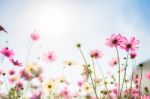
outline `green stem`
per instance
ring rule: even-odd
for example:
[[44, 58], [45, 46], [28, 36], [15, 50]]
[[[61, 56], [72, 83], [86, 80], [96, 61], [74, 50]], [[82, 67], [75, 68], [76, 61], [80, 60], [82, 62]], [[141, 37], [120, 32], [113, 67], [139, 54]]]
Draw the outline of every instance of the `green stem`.
[[[89, 73], [91, 80], [92, 84], [96, 98], [97, 99], [98, 99], [98, 97], [94, 84], [93, 79], [91, 73], [92, 72]], [[85, 58], [83, 53], [81, 49], [79, 47], [79, 50], [81, 54], [87, 68], [88, 68], [88, 65]]]
[[125, 80], [126, 80], [126, 74], [128, 63], [129, 52], [127, 52], [127, 54], [125, 66], [125, 72], [124, 73], [122, 85], [121, 84], [120, 97], [121, 97], [122, 92]]
[[118, 99], [120, 99], [120, 93], [119, 95], [120, 91], [120, 72], [121, 68], [119, 67], [121, 67], [120, 63], [120, 59], [119, 52], [117, 46], [115, 46], [117, 54], [118, 62], [119, 69], [118, 72], [118, 80], [119, 78], [118, 83]]

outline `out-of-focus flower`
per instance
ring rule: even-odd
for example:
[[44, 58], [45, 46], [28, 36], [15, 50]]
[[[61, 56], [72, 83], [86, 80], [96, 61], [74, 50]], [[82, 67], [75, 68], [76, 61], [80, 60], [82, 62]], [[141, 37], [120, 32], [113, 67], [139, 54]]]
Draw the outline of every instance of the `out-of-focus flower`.
[[57, 81], [58, 79], [58, 83], [66, 83], [67, 82], [64, 76], [59, 76], [61, 77], [58, 77]]
[[49, 82], [44, 83], [44, 85], [45, 91], [50, 92], [54, 91], [56, 86], [55, 82], [52, 80], [47, 81]]
[[116, 36], [116, 34], [112, 34], [109, 39], [108, 37], [106, 40], [107, 41], [106, 44], [107, 45], [111, 47], [111, 48], [116, 46], [120, 46], [123, 42], [123, 38], [125, 37], [121, 36], [121, 34], [117, 34]]
[[19, 82], [16, 83], [16, 86], [17, 90], [24, 88], [23, 87], [23, 83], [19, 81]]
[[145, 73], [145, 77], [149, 80], [150, 80], [150, 72], [146, 72], [148, 73]]
[[14, 56], [14, 52], [10, 49], [7, 47], [6, 48], [2, 48], [0, 52], [1, 54], [9, 58], [12, 58]]
[[81, 75], [82, 75], [86, 78], [83, 80], [87, 81], [91, 72], [89, 68], [87, 67], [89, 66], [83, 65], [83, 71]]
[[109, 65], [113, 67], [117, 65], [118, 63], [118, 58], [113, 58], [109, 61]]
[[98, 59], [102, 57], [103, 55], [102, 51], [95, 49], [97, 50], [91, 50], [90, 55], [92, 58]]
[[9, 70], [9, 75], [11, 75], [11, 76], [15, 74], [15, 70], [11, 69], [13, 70]]
[[47, 62], [52, 62], [56, 60], [56, 56], [54, 52], [50, 52], [49, 50], [49, 52], [44, 54], [44, 60]]
[[74, 65], [78, 65], [77, 64], [75, 61], [69, 60], [65, 60], [67, 61], [63, 61], [63, 62], [65, 66], [69, 66], [69, 67]]
[[139, 45], [140, 41], [135, 39], [135, 37], [131, 37], [129, 40], [126, 38], [123, 39], [123, 43], [121, 44], [121, 48], [126, 50], [127, 51], [134, 51], [138, 48], [137, 45]]
[[131, 59], [135, 59], [135, 58], [137, 55], [135, 51], [131, 52], [130, 53], [130, 57]]
[[3, 73], [3, 72], [0, 68], [0, 75], [4, 74]]
[[89, 83], [85, 82], [85, 84], [84, 82], [82, 87], [83, 91], [88, 92], [86, 93], [90, 93], [93, 92], [93, 88], [91, 87]]
[[20, 70], [20, 77], [25, 79], [26, 80], [30, 80], [31, 79], [31, 75], [30, 74], [25, 71], [27, 70], [22, 69], [24, 70]]
[[66, 99], [69, 99], [69, 92], [67, 88], [66, 87], [60, 92], [60, 96], [61, 96]]
[[32, 95], [30, 98], [31, 99], [41, 99], [42, 92], [38, 91], [39, 92], [36, 92], [33, 94]]
[[14, 60], [13, 58], [9, 60], [11, 61], [11, 63], [15, 66], [22, 66], [22, 65], [18, 60]]
[[84, 82], [82, 81], [78, 81], [77, 84], [79, 87], [83, 87], [82, 86]]
[[39, 34], [35, 33], [31, 33], [31, 35], [30, 36], [33, 41], [35, 41], [39, 40], [40, 36]]
[[15, 83], [18, 79], [19, 78], [15, 76], [11, 76], [13, 77], [9, 78], [9, 83]]
[[142, 97], [141, 95], [141, 99], [150, 99], [150, 95], [143, 95]]
[[42, 69], [37, 63], [33, 62], [28, 64], [27, 64], [25, 68], [26, 72], [32, 74], [32, 76], [38, 77], [42, 72]]

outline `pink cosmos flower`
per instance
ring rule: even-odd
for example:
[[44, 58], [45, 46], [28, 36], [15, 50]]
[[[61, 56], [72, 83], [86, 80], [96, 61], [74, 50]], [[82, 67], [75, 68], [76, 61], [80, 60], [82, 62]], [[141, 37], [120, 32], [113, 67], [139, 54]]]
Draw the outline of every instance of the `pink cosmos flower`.
[[13, 70], [9, 70], [9, 75], [11, 75], [11, 76], [15, 74], [15, 71]]
[[111, 37], [106, 39], [107, 43], [106, 41], [106, 45], [110, 46], [111, 48], [116, 46], [120, 46], [122, 44], [123, 40], [124, 37], [120, 35], [122, 34], [117, 34], [116, 36], [116, 34], [112, 34]]
[[35, 33], [31, 33], [31, 35], [30, 36], [33, 41], [35, 41], [39, 40], [40, 37], [39, 34]]
[[26, 80], [30, 80], [31, 77], [29, 73], [28, 73], [23, 69], [24, 70], [20, 70], [20, 77], [25, 79]]
[[113, 67], [117, 65], [118, 63], [118, 58], [113, 58], [109, 61], [109, 65]]
[[103, 55], [102, 51], [95, 49], [97, 50], [91, 50], [90, 55], [91, 57], [97, 59], [102, 57]]
[[3, 72], [0, 68], [0, 75], [4, 74], [3, 73]]
[[84, 82], [82, 81], [78, 81], [77, 84], [80, 88], [82, 86]]
[[1, 54], [9, 58], [12, 58], [14, 56], [14, 52], [10, 49], [7, 47], [5, 48], [3, 48], [0, 52]]
[[69, 99], [69, 95], [70, 97], [68, 89], [66, 87], [60, 92], [60, 96], [64, 97], [65, 99]]
[[56, 60], [56, 56], [54, 52], [50, 52], [49, 50], [49, 52], [44, 54], [44, 60], [47, 62], [52, 62]]
[[145, 77], [149, 80], [150, 80], [150, 72], [146, 72], [148, 73], [145, 73]]
[[18, 90], [22, 88], [23, 88], [23, 83], [19, 81], [19, 82], [16, 83], [16, 89]]
[[137, 45], [141, 42], [139, 40], [135, 40], [135, 37], [131, 37], [129, 40], [126, 38], [123, 39], [124, 42], [121, 44], [121, 48], [126, 50], [127, 51], [134, 51], [138, 48]]
[[39, 92], [35, 92], [30, 98], [31, 99], [41, 99], [42, 92], [38, 91]]
[[13, 58], [9, 60], [11, 61], [11, 63], [15, 66], [22, 66], [22, 65], [17, 59], [16, 62]]
[[135, 59], [135, 58], [137, 55], [135, 51], [131, 51], [133, 52], [130, 52], [130, 57], [131, 59]]

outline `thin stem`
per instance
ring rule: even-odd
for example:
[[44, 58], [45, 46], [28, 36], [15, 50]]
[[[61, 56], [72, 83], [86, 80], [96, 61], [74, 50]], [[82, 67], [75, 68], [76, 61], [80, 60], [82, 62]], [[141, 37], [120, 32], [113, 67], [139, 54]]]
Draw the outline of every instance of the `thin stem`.
[[[93, 79], [91, 73], [92, 72], [89, 73], [93, 87], [96, 98], [97, 99], [98, 99], [98, 97], [94, 84]], [[88, 65], [85, 58], [83, 53], [81, 49], [79, 47], [79, 50], [81, 54], [87, 68], [88, 68]]]
[[125, 66], [125, 72], [124, 73], [122, 85], [121, 84], [120, 97], [121, 97], [122, 92], [125, 80], [126, 80], [126, 74], [128, 63], [129, 52], [127, 52], [127, 54]]
[[134, 64], [133, 60], [134, 61], [132, 58], [132, 73], [130, 86], [129, 99], [130, 99], [132, 90], [132, 84], [134, 73], [135, 69]]
[[143, 75], [143, 66], [141, 66], [141, 75], [139, 88], [139, 97], [141, 97], [141, 87]]
[[105, 81], [105, 78], [101, 68], [97, 60], [96, 61], [96, 62], [100, 70], [100, 72], [104, 81], [104, 84], [106, 89], [108, 93], [109, 98], [111, 99], [111, 97], [109, 93], [109, 91], [107, 85]]
[[119, 52], [117, 46], [115, 46], [117, 52], [118, 64], [119, 68], [118, 73], [118, 80], [119, 78], [118, 83], [118, 98], [120, 99], [120, 94], [119, 96], [120, 88], [120, 72], [121, 68], [119, 67], [121, 67], [120, 63], [120, 59]]

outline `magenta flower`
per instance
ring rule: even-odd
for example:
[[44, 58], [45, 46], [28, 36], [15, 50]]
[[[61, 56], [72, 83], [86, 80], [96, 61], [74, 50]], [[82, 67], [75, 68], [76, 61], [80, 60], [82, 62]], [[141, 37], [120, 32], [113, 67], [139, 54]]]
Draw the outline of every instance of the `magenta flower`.
[[35, 33], [31, 33], [31, 35], [30, 36], [33, 41], [35, 41], [39, 40], [40, 37], [39, 34]]
[[2, 48], [2, 50], [0, 52], [1, 54], [9, 58], [12, 58], [14, 56], [14, 52], [10, 49], [7, 47], [6, 48]]
[[15, 71], [13, 70], [9, 70], [9, 75], [11, 75], [11, 76], [15, 74]]
[[111, 48], [116, 46], [120, 46], [122, 44], [124, 36], [123, 38], [121, 35], [122, 34], [116, 34], [118, 35], [112, 34], [111, 37], [106, 39], [107, 43], [106, 41], [106, 45], [110, 46]]
[[29, 98], [32, 99], [41, 99], [42, 92], [36, 92]]
[[109, 61], [109, 65], [113, 67], [117, 65], [118, 63], [118, 58], [113, 58]]
[[19, 82], [16, 83], [16, 89], [18, 90], [23, 88], [23, 83], [19, 81]]
[[50, 52], [49, 50], [49, 52], [44, 54], [44, 60], [47, 62], [52, 62], [56, 60], [56, 56], [54, 52]]
[[149, 81], [150, 79], [150, 72], [147, 72], [145, 75], [145, 76]]
[[131, 37], [128, 41], [127, 38], [124, 38], [123, 41], [125, 41], [121, 44], [121, 48], [126, 50], [127, 51], [134, 51], [138, 48], [137, 45], [141, 42], [139, 40], [135, 40], [135, 37]]
[[137, 55], [135, 51], [134, 52], [130, 52], [130, 57], [131, 59], [135, 59], [135, 58]]
[[91, 57], [97, 59], [102, 57], [103, 55], [102, 51], [95, 49], [97, 50], [91, 50], [90, 55]]
[[22, 66], [22, 65], [17, 59], [16, 62], [13, 58], [9, 60], [11, 61], [11, 63], [15, 66]]

